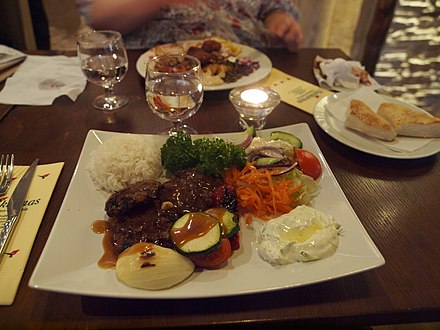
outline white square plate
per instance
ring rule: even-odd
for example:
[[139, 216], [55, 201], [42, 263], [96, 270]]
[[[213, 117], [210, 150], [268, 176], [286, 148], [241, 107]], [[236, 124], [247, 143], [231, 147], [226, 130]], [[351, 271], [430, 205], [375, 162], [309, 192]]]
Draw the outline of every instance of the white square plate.
[[[338, 278], [373, 269], [384, 264], [384, 259], [365, 230], [339, 186], [320, 150], [307, 124], [303, 123], [259, 132], [259, 136], [268, 136], [271, 131], [278, 130], [289, 132], [299, 137], [303, 142], [303, 147], [318, 156], [323, 166], [323, 174], [320, 180], [321, 190], [311, 206], [334, 216], [336, 221], [342, 225], [343, 232], [340, 238], [340, 244], [335, 254], [329, 258], [309, 263], [296, 263], [280, 267], [274, 267], [262, 260], [258, 255], [255, 244], [255, 231], [241, 222], [241, 248], [235, 251], [224, 268], [217, 270], [204, 270], [193, 274], [189, 279], [177, 286], [166, 290], [150, 291], [131, 288], [119, 282], [116, 277], [114, 270], [103, 270], [96, 265], [103, 252], [101, 241], [103, 237], [92, 232], [91, 225], [94, 221], [105, 217], [104, 207], [106, 196], [96, 191], [86, 169], [91, 151], [97, 148], [105, 140], [119, 133], [91, 130], [88, 134], [76, 168], [61, 208], [47, 242], [29, 282], [30, 287], [43, 290], [84, 295], [123, 298], [154, 299], [171, 299], [227, 296], [265, 292], [302, 286]], [[163, 143], [166, 137], [162, 136], [148, 135], [152, 143]], [[215, 135], [227, 139], [237, 133]], [[214, 135], [204, 135], [210, 138]]]

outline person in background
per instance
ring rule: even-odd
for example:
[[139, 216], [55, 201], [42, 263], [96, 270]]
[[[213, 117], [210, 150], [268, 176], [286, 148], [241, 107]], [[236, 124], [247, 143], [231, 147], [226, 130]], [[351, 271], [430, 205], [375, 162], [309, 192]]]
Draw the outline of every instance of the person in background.
[[127, 49], [148, 49], [158, 44], [169, 43], [181, 40], [190, 40], [208, 38], [214, 36], [258, 48], [271, 47], [285, 47], [290, 51], [294, 52], [300, 47], [303, 36], [301, 27], [299, 23], [299, 12], [292, 0], [145, 0], [77, 0], [79, 10], [91, 27], [95, 29], [110, 29], [119, 31], [123, 34]]

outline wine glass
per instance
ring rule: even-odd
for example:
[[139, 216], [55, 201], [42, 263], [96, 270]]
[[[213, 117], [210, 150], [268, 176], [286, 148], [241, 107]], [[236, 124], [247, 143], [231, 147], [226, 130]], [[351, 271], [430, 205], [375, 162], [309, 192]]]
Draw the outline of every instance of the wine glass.
[[198, 59], [192, 56], [183, 54], [167, 54], [169, 55], [156, 56], [147, 63], [145, 83], [146, 97], [148, 103], [153, 112], [158, 116], [173, 123], [173, 127], [162, 133], [173, 135], [178, 131], [183, 131], [190, 134], [198, 133], [194, 129], [182, 123], [182, 121], [194, 115], [198, 110], [203, 100], [203, 74], [200, 62]]
[[99, 110], [110, 111], [123, 107], [128, 103], [128, 98], [124, 96], [114, 94], [113, 90], [115, 84], [120, 82], [124, 77], [128, 68], [128, 61], [127, 54], [121, 34], [115, 31], [106, 30], [104, 31], [91, 31], [80, 34], [77, 39], [77, 51], [82, 71], [89, 82], [105, 88], [105, 94], [96, 97], [93, 102], [93, 106]]

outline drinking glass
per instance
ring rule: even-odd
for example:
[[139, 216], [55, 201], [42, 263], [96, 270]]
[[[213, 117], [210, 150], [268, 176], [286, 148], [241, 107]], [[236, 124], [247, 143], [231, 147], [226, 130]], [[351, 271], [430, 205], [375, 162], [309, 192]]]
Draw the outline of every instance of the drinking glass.
[[121, 34], [115, 31], [105, 30], [107, 31], [91, 31], [80, 34], [77, 39], [77, 51], [82, 71], [89, 82], [104, 87], [106, 93], [95, 98], [92, 105], [99, 110], [111, 111], [125, 106], [128, 102], [127, 97], [114, 94], [114, 85], [123, 80], [128, 68], [128, 61], [127, 54]]
[[173, 123], [173, 127], [165, 132], [159, 132], [172, 135], [179, 131], [183, 131], [192, 134], [197, 133], [194, 129], [181, 122], [195, 114], [198, 110], [203, 100], [204, 93], [202, 80], [203, 74], [200, 62], [198, 59], [192, 56], [183, 54], [170, 54], [155, 57], [147, 63], [145, 83], [146, 97], [148, 103], [153, 112], [158, 116]]

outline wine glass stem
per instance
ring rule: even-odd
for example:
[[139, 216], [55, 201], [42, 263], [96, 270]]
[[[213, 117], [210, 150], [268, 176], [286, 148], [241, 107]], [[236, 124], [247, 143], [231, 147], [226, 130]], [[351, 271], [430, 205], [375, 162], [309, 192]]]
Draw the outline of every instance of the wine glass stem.
[[178, 131], [181, 127], [181, 122], [179, 121], [175, 121], [177, 122], [173, 122], [173, 131]]
[[107, 98], [109, 98], [113, 96], [114, 96], [114, 88], [112, 84], [111, 86], [109, 86], [105, 87], [105, 93]]

